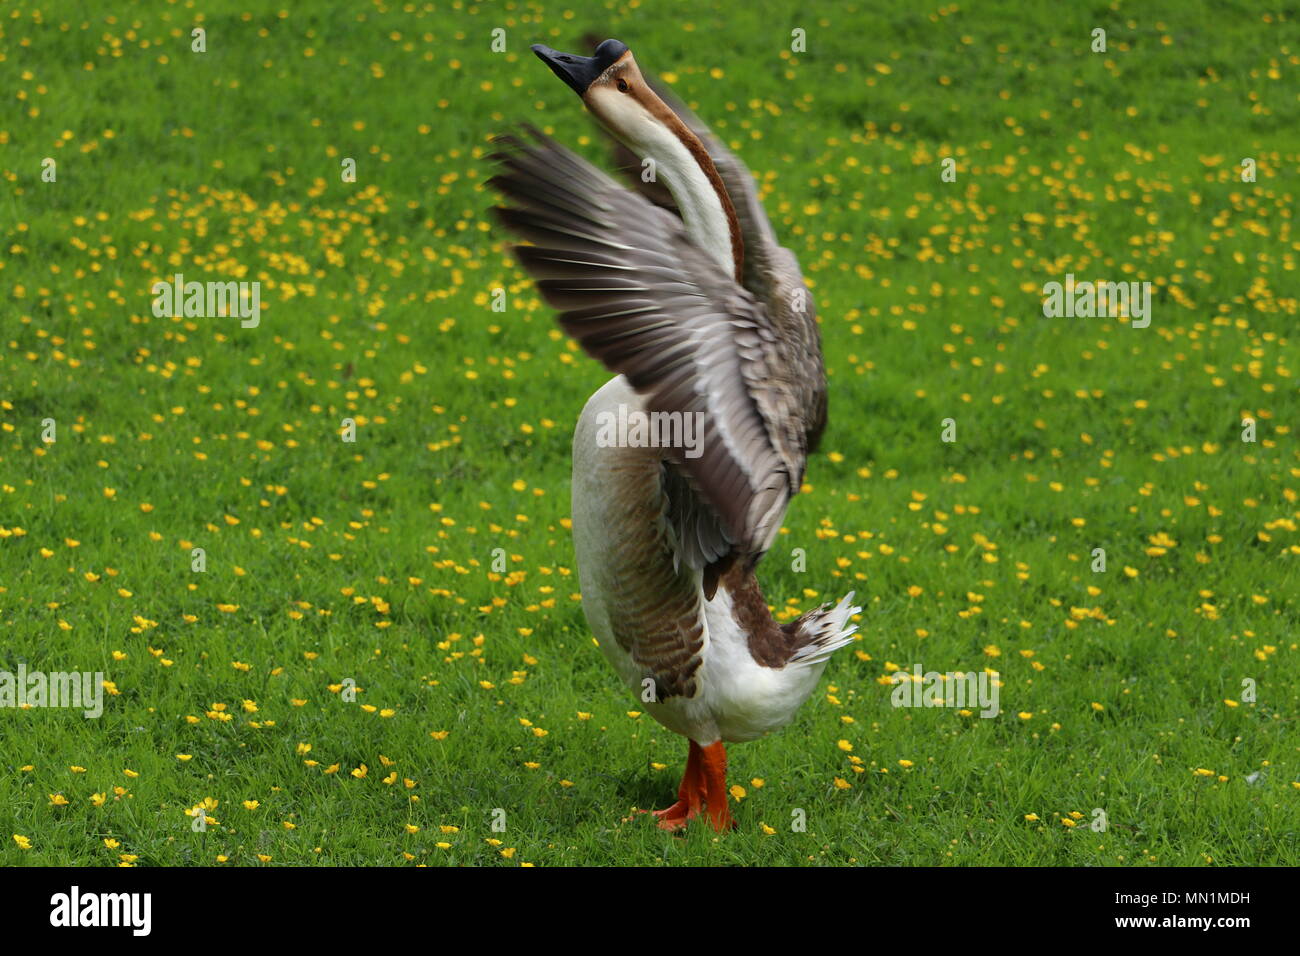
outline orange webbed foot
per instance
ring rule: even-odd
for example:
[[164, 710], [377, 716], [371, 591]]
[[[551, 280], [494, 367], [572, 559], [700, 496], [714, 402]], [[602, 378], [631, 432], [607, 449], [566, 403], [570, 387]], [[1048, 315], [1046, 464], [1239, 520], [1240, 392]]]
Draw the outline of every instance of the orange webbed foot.
[[689, 801], [680, 801], [665, 809], [652, 812], [657, 819], [659, 828], [668, 831], [675, 831], [684, 828], [690, 820], [699, 814], [702, 808], [699, 803], [693, 803]]
[[731, 814], [729, 804], [729, 795], [726, 785], [726, 754], [723, 742], [719, 741], [701, 749], [701, 773], [704, 781], [705, 795], [710, 822], [717, 833], [725, 832], [736, 828], [736, 824]]
[[[659, 828], [669, 831], [680, 831], [694, 818], [706, 815], [712, 828], [719, 833], [736, 829], [737, 825], [731, 814], [725, 781], [726, 769], [726, 754], [721, 740], [704, 748], [691, 740], [686, 769], [679, 789], [677, 802], [667, 808], [650, 812], [656, 818]], [[648, 811], [633, 810], [638, 814]]]

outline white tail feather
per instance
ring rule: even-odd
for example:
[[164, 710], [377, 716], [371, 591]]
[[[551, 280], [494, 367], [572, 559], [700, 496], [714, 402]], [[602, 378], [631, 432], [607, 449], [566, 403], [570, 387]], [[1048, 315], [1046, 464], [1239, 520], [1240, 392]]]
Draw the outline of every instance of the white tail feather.
[[834, 608], [828, 611], [826, 605], [810, 613], [802, 625], [802, 630], [810, 635], [809, 642], [795, 651], [790, 662], [809, 665], [824, 663], [834, 651], [852, 642], [858, 626], [849, 622], [852, 616], [861, 612], [863, 608], [850, 605], [855, 593], [850, 591]]

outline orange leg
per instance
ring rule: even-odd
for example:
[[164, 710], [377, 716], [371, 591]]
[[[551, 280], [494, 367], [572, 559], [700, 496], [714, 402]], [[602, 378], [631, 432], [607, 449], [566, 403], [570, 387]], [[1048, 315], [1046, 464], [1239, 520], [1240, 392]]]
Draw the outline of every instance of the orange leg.
[[658, 826], [663, 829], [674, 830], [683, 827], [704, 808], [706, 789], [705, 779], [702, 774], [703, 769], [702, 756], [704, 752], [694, 741], [690, 741], [687, 764], [679, 789], [677, 802], [668, 808], [653, 812], [659, 821]]
[[729, 796], [726, 785], [726, 754], [723, 742], [720, 740], [700, 750], [705, 797], [710, 821], [715, 831], [721, 832], [735, 827], [729, 808]]

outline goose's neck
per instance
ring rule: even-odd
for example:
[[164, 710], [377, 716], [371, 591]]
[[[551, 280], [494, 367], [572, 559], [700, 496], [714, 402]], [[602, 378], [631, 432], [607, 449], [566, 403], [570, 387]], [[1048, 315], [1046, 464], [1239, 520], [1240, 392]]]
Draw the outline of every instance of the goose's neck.
[[740, 283], [743, 270], [743, 243], [735, 210], [721, 178], [703, 143], [673, 114], [664, 123], [655, 123], [647, 153], [657, 161], [656, 175], [671, 192], [680, 211], [687, 233], [693, 241]]

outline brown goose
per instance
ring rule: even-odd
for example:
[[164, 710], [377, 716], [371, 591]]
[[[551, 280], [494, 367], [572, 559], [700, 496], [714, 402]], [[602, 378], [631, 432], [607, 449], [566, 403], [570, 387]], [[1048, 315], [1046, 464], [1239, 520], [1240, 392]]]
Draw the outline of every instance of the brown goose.
[[826, 382], [812, 300], [793, 254], [778, 244], [747, 169], [683, 106], [645, 81], [627, 45], [609, 38], [587, 58], [536, 46], [532, 48], [621, 144], [637, 173], [653, 164], [662, 208], [535, 131], [498, 138], [497, 173], [490, 182], [507, 199], [498, 220], [531, 244], [515, 252], [568, 333], [617, 375], [590, 397], [579, 418], [573, 442], [572, 521], [585, 615], [602, 650], [660, 723], [691, 741], [677, 803], [656, 813], [660, 826], [673, 830], [703, 811], [718, 831], [731, 826], [724, 743], [753, 740], [787, 724], [815, 687], [831, 653], [854, 638], [852, 595], [781, 626], [772, 618], [753, 571], [772, 544], [826, 421]]

